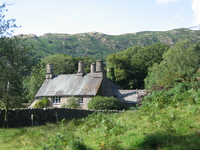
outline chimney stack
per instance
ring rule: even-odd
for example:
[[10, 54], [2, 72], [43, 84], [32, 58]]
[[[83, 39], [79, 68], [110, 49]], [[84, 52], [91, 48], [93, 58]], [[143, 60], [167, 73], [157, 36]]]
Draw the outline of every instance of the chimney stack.
[[54, 68], [53, 64], [49, 63], [50, 64], [47, 64], [46, 79], [53, 79], [54, 75], [54, 71], [53, 73]]
[[96, 64], [93, 62], [90, 67], [90, 73], [95, 73], [96, 71]]
[[101, 60], [97, 60], [96, 65], [96, 72], [103, 72], [103, 61]]
[[83, 77], [84, 73], [84, 62], [83, 61], [79, 61], [78, 65], [78, 69], [77, 76]]

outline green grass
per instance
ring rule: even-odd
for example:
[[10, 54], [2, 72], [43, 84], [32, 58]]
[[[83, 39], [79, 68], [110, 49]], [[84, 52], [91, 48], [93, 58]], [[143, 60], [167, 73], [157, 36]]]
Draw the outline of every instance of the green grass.
[[21, 149], [19, 150], [46, 149], [51, 150], [58, 149], [85, 150], [83, 149], [106, 150], [151, 150], [155, 149], [164, 150], [189, 150], [187, 149], [196, 150], [200, 148], [200, 105], [188, 105], [186, 106], [181, 106], [177, 108], [169, 107], [162, 109], [144, 107], [137, 111], [125, 111], [121, 113], [101, 113], [93, 114], [86, 118], [78, 120], [66, 121], [56, 124], [47, 124], [46, 126], [30, 127], [15, 129], [0, 129], [0, 149], [12, 150]]

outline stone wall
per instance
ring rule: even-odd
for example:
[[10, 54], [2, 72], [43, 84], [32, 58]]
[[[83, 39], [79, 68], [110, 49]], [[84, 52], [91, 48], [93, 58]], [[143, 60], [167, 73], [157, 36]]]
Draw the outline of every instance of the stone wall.
[[[58, 108], [49, 108], [47, 109], [15, 109], [9, 110], [9, 121], [8, 123], [9, 127], [13, 128], [14, 127], [21, 127], [37, 125], [44, 125], [47, 123], [53, 123], [58, 122], [65, 118], [68, 120], [77, 119], [85, 117], [94, 112], [95, 111], [85, 110], [76, 109]], [[5, 112], [5, 110], [0, 110], [0, 127], [3, 127], [4, 118]]]

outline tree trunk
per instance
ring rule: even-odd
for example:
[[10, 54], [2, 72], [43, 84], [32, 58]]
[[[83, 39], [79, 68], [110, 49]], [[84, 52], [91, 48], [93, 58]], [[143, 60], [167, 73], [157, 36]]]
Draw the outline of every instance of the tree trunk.
[[8, 105], [6, 105], [5, 110], [4, 123], [4, 128], [8, 128], [9, 124], [8, 126], [8, 118], [9, 112]]

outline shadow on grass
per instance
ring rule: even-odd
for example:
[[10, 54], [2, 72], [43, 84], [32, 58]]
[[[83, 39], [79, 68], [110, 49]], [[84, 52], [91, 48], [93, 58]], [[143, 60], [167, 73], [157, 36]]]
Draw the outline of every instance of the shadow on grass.
[[199, 150], [200, 146], [200, 132], [197, 132], [192, 135], [187, 135], [181, 136], [174, 134], [165, 133], [161, 132], [157, 132], [159, 133], [148, 134], [144, 139], [144, 141], [132, 149], [136, 148], [137, 149], [153, 150], [160, 149], [181, 150]]

